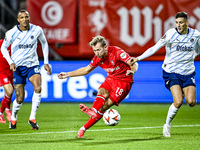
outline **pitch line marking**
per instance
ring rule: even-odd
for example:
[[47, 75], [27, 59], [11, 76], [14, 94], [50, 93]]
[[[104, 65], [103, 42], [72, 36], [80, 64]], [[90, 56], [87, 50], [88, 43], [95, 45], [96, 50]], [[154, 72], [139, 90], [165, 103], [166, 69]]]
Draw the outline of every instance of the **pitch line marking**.
[[[143, 129], [152, 129], [159, 128], [163, 128], [163, 126], [156, 126], [152, 127], [142, 127], [126, 128], [121, 128], [105, 129], [89, 130], [86, 132], [90, 131], [89, 132], [93, 131], [92, 132], [100, 131], [104, 131], [119, 130], [128, 130]], [[3, 135], [7, 135], [5, 136], [12, 135], [10, 136], [17, 135], [34, 135], [45, 134], [60, 133], [71, 133], [78, 132], [78, 130], [76, 131], [68, 131], [52, 132], [44, 132], [34, 133], [30, 133], [14, 134], [0, 134], [0, 136]], [[174, 125], [170, 127], [199, 127], [200, 125], [200, 124], [195, 124], [197, 125]]]

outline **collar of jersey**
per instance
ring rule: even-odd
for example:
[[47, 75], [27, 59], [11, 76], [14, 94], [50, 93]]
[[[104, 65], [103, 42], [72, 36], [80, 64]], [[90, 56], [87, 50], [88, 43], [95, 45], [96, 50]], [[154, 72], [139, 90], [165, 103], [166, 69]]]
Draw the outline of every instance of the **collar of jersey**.
[[[20, 30], [19, 25], [17, 25], [18, 30], [22, 32], [24, 31]], [[30, 29], [30, 25], [29, 23], [29, 27], [28, 32]]]
[[[176, 27], [175, 29], [180, 35], [184, 35], [180, 33], [179, 33]], [[189, 30], [190, 31], [188, 27], [188, 33], [186, 34], [189, 34]]]

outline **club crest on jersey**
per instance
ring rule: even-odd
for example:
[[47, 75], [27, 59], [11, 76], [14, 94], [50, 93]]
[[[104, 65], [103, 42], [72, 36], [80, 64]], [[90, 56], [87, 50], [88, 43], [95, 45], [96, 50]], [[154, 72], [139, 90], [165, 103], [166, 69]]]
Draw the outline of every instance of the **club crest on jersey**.
[[34, 36], [32, 34], [31, 39], [34, 39]]
[[191, 40], [190, 38], [190, 42], [193, 43], [194, 41], [193, 37]]
[[120, 56], [122, 59], [126, 58], [126, 54], [125, 53], [121, 53], [123, 54], [120, 54]]

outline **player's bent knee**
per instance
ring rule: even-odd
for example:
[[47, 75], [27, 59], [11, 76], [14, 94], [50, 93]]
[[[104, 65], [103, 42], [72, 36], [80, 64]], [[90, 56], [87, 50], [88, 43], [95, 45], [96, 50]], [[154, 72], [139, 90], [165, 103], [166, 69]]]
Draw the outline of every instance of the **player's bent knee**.
[[10, 91], [6, 92], [6, 94], [10, 97], [12, 97], [13, 91]]
[[196, 99], [194, 98], [185, 98], [185, 99], [187, 103], [190, 107], [194, 107], [196, 104]]
[[174, 106], [177, 108], [180, 108], [182, 105], [182, 101], [178, 102], [174, 102]]
[[99, 90], [97, 94], [97, 95], [101, 95], [105, 97], [106, 100], [109, 96], [109, 93], [106, 91]]
[[34, 88], [34, 91], [37, 93], [41, 93], [41, 86], [38, 86]]
[[23, 102], [24, 98], [22, 97], [17, 97], [17, 99], [16, 99], [18, 104], [24, 103]]
[[188, 104], [190, 107], [194, 107], [196, 105], [196, 101], [190, 101], [192, 102], [188, 102]]

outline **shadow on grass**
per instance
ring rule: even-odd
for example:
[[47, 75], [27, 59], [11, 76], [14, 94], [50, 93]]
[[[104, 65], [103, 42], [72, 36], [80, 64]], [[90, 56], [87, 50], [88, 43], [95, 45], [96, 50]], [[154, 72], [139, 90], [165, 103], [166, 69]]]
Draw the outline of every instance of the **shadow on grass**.
[[100, 145], [111, 144], [115, 143], [116, 144], [127, 143], [132, 142], [143, 141], [158, 140], [163, 139], [162, 136], [158, 137], [148, 138], [144, 139], [146, 138], [142, 139], [128, 139], [116, 140], [104, 141], [98, 142], [98, 141], [86, 143], [84, 142], [85, 143], [81, 143], [86, 146], [87, 145], [91, 145], [89, 146], [94, 145]]
[[[4, 144], [8, 143], [6, 144], [19, 144], [36, 143], [55, 143], [70, 142], [81, 143], [86, 146], [87, 145], [100, 145], [111, 144], [116, 143], [116, 144], [132, 142], [143, 141], [158, 140], [162, 139], [162, 136], [158, 137], [139, 139], [129, 139], [115, 140], [103, 141], [99, 142], [92, 138], [77, 138], [77, 137], [69, 139], [70, 138], [66, 139], [60, 139], [54, 140], [56, 139], [52, 140], [53, 139], [49, 140], [16, 140], [12, 142], [12, 141], [7, 142], [3, 142]], [[93, 141], [95, 142], [92, 142]]]
[[95, 140], [91, 138], [79, 138], [75, 137], [70, 139], [69, 138], [65, 139], [58, 139], [44, 140], [20, 140], [19, 138], [19, 140], [2, 142], [4, 144], [20, 144], [35, 143], [62, 143], [66, 142], [64, 143], [70, 142], [68, 143], [79, 141], [84, 141]]

